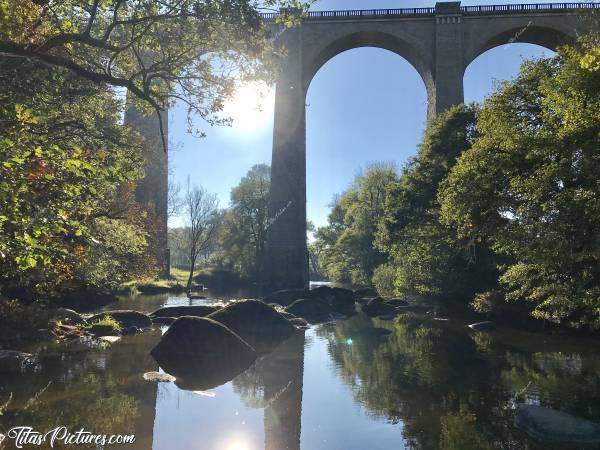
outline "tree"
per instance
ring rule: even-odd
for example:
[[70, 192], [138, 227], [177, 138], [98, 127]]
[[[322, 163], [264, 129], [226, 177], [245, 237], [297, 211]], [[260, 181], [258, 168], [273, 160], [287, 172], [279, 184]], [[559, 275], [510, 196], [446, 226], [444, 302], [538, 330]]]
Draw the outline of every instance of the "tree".
[[[296, 23], [309, 4], [294, 0], [265, 0], [259, 6], [251, 0], [211, 1], [185, 0], [167, 0], [159, 2], [140, 0], [0, 0], [0, 55], [31, 60], [68, 70], [97, 84], [125, 88], [140, 108], [160, 113], [176, 100], [185, 103], [190, 113], [196, 114], [213, 124], [228, 121], [215, 114], [222, 111], [224, 98], [230, 95], [237, 81], [261, 79], [272, 81], [274, 76], [273, 53], [269, 32], [260, 17], [260, 12], [273, 7], [282, 8], [277, 20], [287, 26]], [[166, 137], [163, 131], [162, 136], [166, 149]]]
[[475, 107], [459, 105], [440, 115], [428, 124], [417, 156], [404, 168], [399, 181], [389, 185], [376, 239], [376, 247], [391, 257], [387, 266], [378, 269], [376, 279], [380, 289], [398, 295], [421, 298], [468, 298], [473, 295], [481, 284], [493, 280], [494, 274], [489, 272], [488, 256], [483, 248], [478, 254], [461, 251], [462, 245], [454, 231], [439, 222], [440, 209], [436, 196], [440, 182], [446, 177], [457, 157], [470, 146], [475, 136]]
[[236, 187], [232, 189], [230, 206], [223, 219], [223, 230], [221, 236], [222, 259], [224, 264], [233, 266], [242, 275], [257, 279], [261, 274], [269, 220], [268, 211], [270, 196], [270, 166], [260, 164], [252, 167]]
[[24, 288], [32, 295], [39, 292], [49, 296], [66, 285], [81, 284], [102, 288], [114, 286], [125, 279], [148, 270], [152, 259], [146, 257], [146, 218], [134, 201], [133, 190], [135, 183], [141, 176], [140, 140], [129, 130], [121, 125], [122, 103], [108, 90], [63, 70], [54, 70], [34, 62], [4, 58], [0, 62], [0, 281], [3, 286]]
[[187, 283], [187, 290], [191, 289], [195, 267], [199, 256], [209, 248], [212, 244], [217, 235], [218, 223], [217, 219], [218, 215], [218, 201], [216, 195], [209, 193], [199, 186], [191, 186], [188, 177], [187, 188], [183, 200], [183, 206], [185, 210], [186, 224], [185, 232], [188, 249], [190, 267], [190, 271]]
[[328, 218], [328, 225], [317, 230], [316, 237], [315, 250], [324, 271], [332, 280], [345, 284], [362, 285], [370, 285], [373, 271], [377, 265], [385, 262], [385, 256], [373, 246], [378, 218], [382, 215], [386, 189], [389, 184], [397, 180], [396, 170], [393, 165], [385, 164], [371, 164], [364, 173], [360, 173], [356, 176], [350, 189], [342, 195], [334, 200], [331, 213]]
[[587, 326], [600, 329], [600, 232], [600, 187], [598, 183], [600, 134], [600, 74], [581, 65], [583, 54], [579, 48], [564, 47], [555, 58], [524, 62], [518, 77], [512, 82], [506, 82], [487, 100], [478, 116], [478, 137], [471, 148], [462, 154], [440, 190], [441, 218], [474, 248], [488, 243], [503, 259], [500, 282], [507, 300], [529, 302], [534, 317], [576, 327]]

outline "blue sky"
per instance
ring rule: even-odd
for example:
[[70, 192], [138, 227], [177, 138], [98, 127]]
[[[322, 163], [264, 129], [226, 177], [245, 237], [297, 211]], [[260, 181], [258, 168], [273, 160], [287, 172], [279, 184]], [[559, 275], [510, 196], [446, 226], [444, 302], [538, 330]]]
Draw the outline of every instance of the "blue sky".
[[[359, 48], [339, 54], [323, 66], [312, 80], [307, 97], [307, 218], [319, 226], [325, 224], [332, 196], [347, 188], [360, 168], [374, 161], [393, 161], [400, 168], [407, 159], [414, 155], [425, 126], [426, 114], [426, 94], [424, 85], [414, 68], [403, 58], [385, 50], [374, 48]], [[188, 176], [195, 183], [218, 195], [222, 207], [228, 206], [230, 191], [254, 164], [263, 163], [270, 164], [272, 140], [272, 95], [267, 95], [263, 101], [261, 113], [253, 108], [238, 113], [235, 105], [230, 105], [231, 114], [238, 117], [238, 124], [231, 127], [215, 127], [199, 124], [208, 137], [201, 139], [188, 135], [185, 110], [176, 107], [171, 110], [169, 119], [170, 163], [175, 182], [183, 184]], [[510, 79], [515, 76], [523, 59], [548, 56], [553, 53], [539, 46], [524, 44], [512, 44], [493, 49], [480, 56], [466, 70], [464, 80], [465, 102], [481, 101], [491, 92], [497, 80]], [[433, 3], [422, 1], [401, 2], [390, 0], [322, 0], [312, 9], [355, 9], [433, 6]], [[494, 3], [498, 2], [474, 1], [462, 5]], [[173, 226], [181, 222], [175, 218]]]

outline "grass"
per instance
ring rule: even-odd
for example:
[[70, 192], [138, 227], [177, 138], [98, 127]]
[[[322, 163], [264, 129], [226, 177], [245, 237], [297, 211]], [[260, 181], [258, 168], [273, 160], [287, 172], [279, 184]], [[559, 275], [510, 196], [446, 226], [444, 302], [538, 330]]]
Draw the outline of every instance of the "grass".
[[[132, 280], [121, 284], [116, 292], [121, 295], [130, 296], [135, 295], [141, 291], [164, 290], [164, 291], [180, 289], [183, 290], [187, 283], [189, 272], [185, 270], [179, 269], [172, 267], [170, 277], [168, 278], [148, 278]], [[200, 273], [200, 270], [195, 272], [196, 273]]]
[[112, 317], [108, 315], [105, 315], [102, 319], [98, 319], [86, 327], [88, 328], [92, 328], [91, 327], [96, 325], [101, 326], [107, 326], [109, 327], [116, 332], [120, 333], [122, 332], [122, 328], [120, 324]]

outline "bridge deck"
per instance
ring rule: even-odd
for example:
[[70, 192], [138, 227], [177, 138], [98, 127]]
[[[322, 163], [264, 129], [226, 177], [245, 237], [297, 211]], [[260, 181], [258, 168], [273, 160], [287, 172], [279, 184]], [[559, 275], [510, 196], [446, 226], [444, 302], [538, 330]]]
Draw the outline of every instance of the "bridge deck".
[[[470, 16], [483, 15], [514, 14], [532, 12], [567, 12], [583, 10], [593, 10], [600, 9], [600, 3], [533, 3], [531, 4], [513, 4], [495, 5], [461, 6], [460, 10], [463, 15]], [[350, 10], [309, 11], [304, 20], [312, 21], [321, 19], [330, 20], [340, 19], [381, 18], [422, 17], [431, 17], [435, 16], [435, 7], [420, 8], [380, 9]], [[277, 13], [263, 13], [261, 15], [264, 20], [271, 21], [275, 20]]]

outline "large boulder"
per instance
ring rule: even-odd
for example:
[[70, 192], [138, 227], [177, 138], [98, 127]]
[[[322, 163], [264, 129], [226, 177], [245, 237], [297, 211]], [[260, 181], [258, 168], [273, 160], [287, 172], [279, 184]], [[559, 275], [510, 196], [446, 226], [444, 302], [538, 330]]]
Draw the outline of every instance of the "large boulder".
[[220, 307], [205, 305], [197, 305], [195, 306], [170, 306], [161, 308], [151, 313], [149, 316], [153, 318], [158, 317], [174, 317], [191, 316], [204, 317], [218, 310]]
[[288, 289], [284, 290], [277, 291], [263, 298], [264, 303], [275, 303], [283, 306], [287, 306], [294, 302], [294, 301], [298, 299], [305, 298], [310, 291], [306, 289]]
[[80, 325], [85, 326], [87, 323], [85, 319], [81, 315], [75, 311], [71, 309], [61, 307], [49, 311], [50, 317], [51, 317], [50, 322], [52, 324], [60, 321], [60, 323], [68, 325]]
[[318, 299], [326, 302], [331, 307], [332, 311], [338, 312], [344, 314], [355, 314], [355, 303], [353, 293], [351, 290], [335, 287], [322, 286], [307, 292], [306, 298], [311, 299]]
[[184, 389], [199, 390], [206, 390], [220, 385], [227, 382], [246, 369], [253, 363], [257, 356], [255, 350], [239, 336], [223, 324], [209, 318], [204, 318], [189, 316], [185, 316], [177, 319], [164, 334], [159, 342], [150, 352], [164, 371], [176, 377], [178, 385]]
[[285, 311], [294, 315], [305, 319], [310, 323], [315, 323], [324, 322], [330, 319], [330, 317], [332, 310], [330, 305], [321, 299], [315, 298], [310, 298], [308, 299], [301, 299], [294, 301], [291, 305], [287, 307]]
[[570, 446], [594, 446], [595, 449], [600, 443], [600, 424], [563, 412], [546, 407], [535, 405], [521, 404], [517, 406], [514, 419], [515, 426], [528, 434], [535, 439], [556, 446], [563, 445]]
[[258, 300], [246, 300], [232, 303], [225, 307], [211, 314], [207, 317], [221, 323], [230, 329], [255, 348], [260, 351], [269, 349], [291, 336], [294, 332], [295, 328], [289, 321], [270, 306]]
[[362, 306], [362, 311], [366, 314], [372, 317], [376, 316], [389, 315], [397, 314], [398, 313], [395, 307], [391, 305], [386, 303], [381, 297], [377, 297], [372, 299], [366, 304]]
[[123, 328], [133, 327], [134, 326], [141, 329], [144, 328], [148, 328], [152, 326], [152, 320], [148, 315], [134, 310], [114, 310], [112, 311], [108, 311], [93, 315], [88, 320], [89, 323], [93, 323], [101, 320], [106, 316], [110, 316]]
[[379, 297], [378, 293], [375, 289], [370, 287], [365, 287], [367, 288], [361, 288], [353, 291], [353, 296], [355, 300], [356, 301], [357, 301], [364, 298], [370, 298], [368, 299]]

